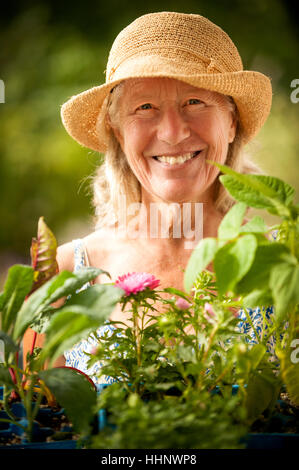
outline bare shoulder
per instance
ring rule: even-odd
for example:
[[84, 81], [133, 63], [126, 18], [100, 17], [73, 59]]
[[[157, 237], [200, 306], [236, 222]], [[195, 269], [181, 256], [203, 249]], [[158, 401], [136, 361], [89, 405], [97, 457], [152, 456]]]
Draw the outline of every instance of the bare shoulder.
[[57, 249], [57, 261], [59, 269], [59, 271], [66, 270], [70, 271], [72, 272], [74, 268], [74, 249], [73, 244], [72, 242], [68, 242], [62, 245], [60, 245]]
[[88, 235], [82, 240], [90, 260], [95, 262], [96, 264], [99, 259], [103, 260], [111, 251], [115, 245], [115, 239], [112, 232], [108, 229], [102, 229], [93, 232]]

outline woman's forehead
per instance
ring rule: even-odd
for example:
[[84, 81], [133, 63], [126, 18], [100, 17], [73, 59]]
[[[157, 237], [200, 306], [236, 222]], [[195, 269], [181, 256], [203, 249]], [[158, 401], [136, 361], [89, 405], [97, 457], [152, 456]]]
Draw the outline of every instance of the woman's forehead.
[[163, 92], [174, 92], [180, 94], [197, 93], [195, 94], [210, 97], [215, 97], [220, 94], [216, 92], [201, 88], [196, 87], [185, 82], [176, 79], [163, 77], [147, 77], [145, 78], [135, 78], [129, 79], [124, 82], [124, 94], [127, 98], [138, 99], [143, 97], [158, 96]]

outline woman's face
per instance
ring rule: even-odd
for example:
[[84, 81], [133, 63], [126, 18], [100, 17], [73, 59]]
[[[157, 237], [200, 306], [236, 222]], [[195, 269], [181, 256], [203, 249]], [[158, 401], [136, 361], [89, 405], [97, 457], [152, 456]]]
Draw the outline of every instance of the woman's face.
[[118, 116], [118, 126], [113, 128], [131, 168], [144, 190], [156, 198], [171, 202], [200, 201], [204, 199], [219, 172], [217, 168], [207, 163], [206, 160], [225, 163], [229, 143], [234, 140], [236, 126], [226, 98], [219, 93], [197, 88], [177, 80], [165, 78], [143, 78], [126, 81], [119, 101]]

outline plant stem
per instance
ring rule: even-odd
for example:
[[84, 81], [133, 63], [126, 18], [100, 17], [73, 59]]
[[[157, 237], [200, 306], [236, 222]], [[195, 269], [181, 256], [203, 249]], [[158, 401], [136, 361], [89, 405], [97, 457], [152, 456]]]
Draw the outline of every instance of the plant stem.
[[133, 315], [134, 333], [136, 345], [137, 360], [137, 364], [139, 368], [141, 365], [141, 347], [139, 334], [138, 317], [138, 308], [134, 301], [133, 305], [132, 303]]
[[4, 410], [11, 419], [13, 422], [17, 419], [15, 415], [14, 415], [9, 407], [7, 399], [10, 394], [6, 389], [7, 388], [5, 384], [3, 387], [3, 406]]

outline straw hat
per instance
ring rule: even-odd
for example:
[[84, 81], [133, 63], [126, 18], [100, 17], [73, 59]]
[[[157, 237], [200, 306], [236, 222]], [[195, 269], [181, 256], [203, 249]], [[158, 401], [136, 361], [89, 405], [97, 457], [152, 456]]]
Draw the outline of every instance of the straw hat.
[[201, 15], [170, 12], [159, 12], [144, 15], [138, 18], [119, 33], [113, 44], [109, 55], [106, 72], [106, 83], [92, 88], [73, 97], [63, 104], [61, 111], [62, 121], [69, 134], [82, 145], [100, 152], [105, 152], [107, 145], [107, 126], [105, 122], [106, 98], [114, 86], [126, 79], [136, 77], [167, 77], [180, 80], [194, 86], [232, 96], [238, 108], [246, 143], [252, 139], [263, 125], [269, 113], [272, 99], [272, 91], [270, 79], [261, 73], [254, 71], [244, 71], [241, 58], [235, 45], [226, 33], [219, 27]]

